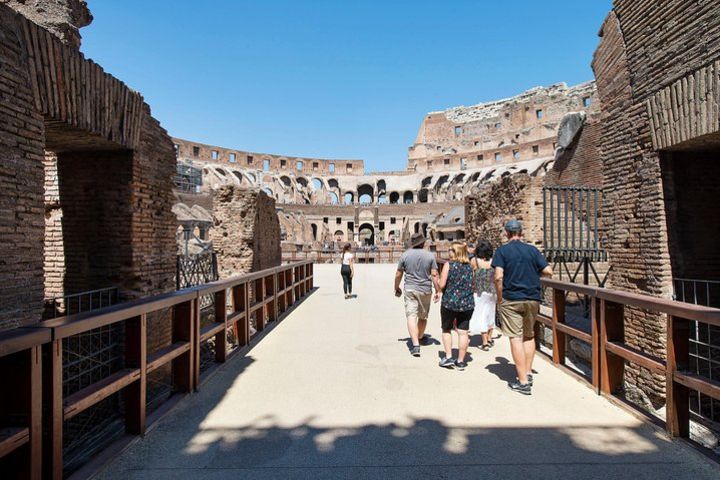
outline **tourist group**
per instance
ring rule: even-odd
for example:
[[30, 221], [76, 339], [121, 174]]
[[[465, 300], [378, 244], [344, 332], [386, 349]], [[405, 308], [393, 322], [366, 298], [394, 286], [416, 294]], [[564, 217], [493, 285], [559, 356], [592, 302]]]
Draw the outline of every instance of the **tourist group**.
[[[505, 226], [507, 242], [494, 251], [490, 243], [482, 240], [471, 246], [459, 241], [451, 245], [449, 261], [443, 264], [440, 271], [434, 254], [424, 248], [426, 240], [420, 232], [412, 236], [410, 248], [402, 254], [395, 277], [394, 292], [397, 297], [403, 297], [408, 330], [411, 342], [410, 351], [413, 356], [420, 357], [421, 345], [428, 345], [431, 339], [425, 332], [431, 301], [441, 302], [442, 343], [445, 353], [439, 364], [443, 368], [463, 370], [467, 367], [466, 358], [471, 333], [480, 333], [482, 340], [481, 349], [487, 352], [494, 344], [493, 332], [498, 323], [505, 336], [509, 338], [512, 356], [517, 372], [517, 379], [507, 385], [511, 390], [527, 395], [531, 394], [533, 385], [532, 364], [535, 354], [535, 325], [542, 295], [540, 277], [552, 277], [552, 268], [537, 248], [523, 241], [522, 223], [511, 219]], [[354, 258], [349, 244], [343, 249], [341, 272], [344, 284], [345, 298], [352, 298], [352, 278], [354, 274]], [[453, 357], [452, 331], [458, 335], [458, 355]], [[404, 276], [404, 289], [400, 286]]]

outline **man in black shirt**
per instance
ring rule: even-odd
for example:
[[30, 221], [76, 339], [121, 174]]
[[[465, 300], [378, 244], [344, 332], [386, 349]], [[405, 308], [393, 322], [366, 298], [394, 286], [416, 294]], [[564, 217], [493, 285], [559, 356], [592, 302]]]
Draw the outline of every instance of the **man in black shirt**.
[[530, 396], [533, 379], [531, 373], [535, 351], [534, 328], [539, 309], [542, 294], [540, 281], [540, 277], [551, 277], [553, 272], [547, 261], [537, 248], [524, 242], [522, 232], [522, 224], [516, 220], [510, 220], [505, 226], [508, 242], [496, 250], [491, 264], [495, 269], [495, 283], [498, 301], [498, 309], [503, 331], [510, 340], [511, 351], [517, 372], [517, 381], [508, 383], [510, 389]]

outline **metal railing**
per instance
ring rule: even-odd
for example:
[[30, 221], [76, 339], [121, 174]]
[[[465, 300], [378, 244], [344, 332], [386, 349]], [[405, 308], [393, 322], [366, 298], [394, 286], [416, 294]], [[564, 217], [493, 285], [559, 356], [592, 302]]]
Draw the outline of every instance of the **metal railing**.
[[[690, 366], [692, 371], [697, 374], [706, 376], [713, 380], [720, 381], [720, 327], [692, 321], [690, 336]], [[720, 308], [720, 281], [689, 279], [673, 279], [674, 299], [682, 302], [711, 307]], [[701, 392], [693, 391], [691, 395], [691, 411], [702, 418], [716, 423], [720, 422], [720, 401], [705, 395]]]
[[62, 315], [70, 315], [98, 309], [116, 304], [119, 300], [119, 291], [118, 287], [112, 286], [109, 287], [71, 294], [53, 298], [52, 302], [53, 306], [53, 318]]
[[[567, 341], [571, 337], [589, 344], [592, 350], [591, 371], [589, 378], [582, 376], [598, 394], [614, 397], [622, 392], [624, 384], [624, 372], [626, 363], [632, 363], [666, 379], [666, 408], [664, 426], [670, 436], [690, 439], [690, 392], [694, 390], [716, 400], [720, 400], [720, 383], [706, 376], [693, 371], [690, 356], [690, 336], [692, 322], [720, 328], [720, 309], [696, 305], [644, 295], [551, 280], [542, 280], [543, 285], [552, 290], [552, 316], [539, 316], [540, 322], [552, 330], [552, 362], [567, 372], [577, 376], [576, 371], [565, 366]], [[625, 342], [625, 309], [641, 309], [666, 316], [667, 326], [667, 342], [664, 360]], [[591, 300], [591, 331], [584, 331], [568, 324], [566, 320], [566, 298], [569, 293], [588, 296]]]
[[[227, 338], [232, 335], [239, 347], [250, 343], [252, 331], [259, 332], [313, 289], [313, 264], [307, 261], [284, 265], [166, 294], [140, 299], [90, 312], [61, 317], [43, 322], [34, 327], [20, 328], [0, 333], [0, 373], [5, 391], [14, 393], [0, 398], [0, 460], [12, 459], [11, 469], [3, 472], [11, 477], [35, 479], [43, 478], [62, 479], [64, 472], [63, 439], [65, 423], [110, 398], [120, 394], [124, 407], [122, 420], [125, 432], [132, 435], [143, 435], [147, 425], [158, 417], [157, 412], [146, 416], [148, 378], [161, 368], [170, 367], [174, 392], [182, 394], [198, 390], [200, 383], [200, 352], [202, 343], [213, 341], [216, 362], [222, 363], [229, 357]], [[120, 369], [70, 395], [63, 391], [64, 339], [113, 324], [125, 331]], [[172, 337], [169, 344], [150, 351], [148, 345], [148, 317], [159, 312], [170, 312], [165, 318]], [[201, 327], [199, 313], [200, 296], [214, 294], [216, 309], [213, 324]]]

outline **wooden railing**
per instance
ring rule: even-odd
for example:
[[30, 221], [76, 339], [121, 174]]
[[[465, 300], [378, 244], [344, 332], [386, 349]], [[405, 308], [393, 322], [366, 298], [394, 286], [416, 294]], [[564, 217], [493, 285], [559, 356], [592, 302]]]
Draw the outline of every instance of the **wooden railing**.
[[[689, 338], [691, 320], [720, 327], [720, 309], [694, 305], [650, 296], [551, 280], [543, 280], [543, 286], [552, 289], [552, 316], [540, 316], [540, 321], [553, 331], [552, 360], [557, 366], [564, 366], [566, 358], [566, 339], [570, 337], [578, 339], [592, 346], [590, 385], [599, 394], [612, 397], [623, 387], [625, 364], [632, 363], [666, 378], [666, 415], [664, 426], [671, 437], [689, 438], [690, 428], [689, 391], [695, 390], [720, 401], [720, 382], [689, 372]], [[665, 358], [659, 358], [630, 345], [625, 340], [625, 311], [629, 307], [667, 315], [667, 341]], [[566, 323], [567, 297], [570, 293], [591, 298], [591, 332], [585, 332]]]
[[[251, 319], [257, 332], [264, 330], [267, 321], [274, 321], [313, 288], [313, 263], [305, 261], [285, 265], [162, 295], [141, 299], [86, 313], [63, 317], [43, 322], [36, 327], [20, 328], [0, 333], [0, 375], [3, 379], [3, 393], [0, 397], [0, 458], [4, 478], [63, 478], [63, 423], [114, 394], [121, 392], [124, 397], [125, 411], [125, 432], [141, 436], [152, 419], [146, 415], [148, 375], [164, 365], [171, 365], [173, 389], [180, 394], [197, 390], [200, 383], [200, 345], [208, 339], [215, 338], [215, 362], [224, 362], [228, 357], [226, 337], [231, 333], [240, 347], [250, 342]], [[124, 368], [101, 380], [68, 396], [63, 396], [63, 338], [121, 322], [125, 325]], [[151, 353], [147, 352], [148, 314], [170, 310], [169, 320], [172, 339], [169, 345]], [[199, 309], [200, 296], [215, 295], [214, 323], [201, 328]]]

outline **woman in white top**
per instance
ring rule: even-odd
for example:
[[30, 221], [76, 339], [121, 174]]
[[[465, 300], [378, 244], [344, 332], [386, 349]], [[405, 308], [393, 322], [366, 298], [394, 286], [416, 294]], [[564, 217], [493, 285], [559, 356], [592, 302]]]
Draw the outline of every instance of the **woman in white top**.
[[343, 248], [342, 257], [341, 275], [343, 279], [343, 287], [345, 295], [345, 299], [352, 298], [352, 279], [354, 275], [354, 255], [352, 252], [352, 247], [350, 243], [346, 243]]

